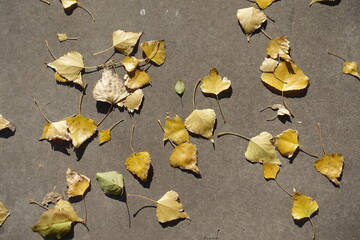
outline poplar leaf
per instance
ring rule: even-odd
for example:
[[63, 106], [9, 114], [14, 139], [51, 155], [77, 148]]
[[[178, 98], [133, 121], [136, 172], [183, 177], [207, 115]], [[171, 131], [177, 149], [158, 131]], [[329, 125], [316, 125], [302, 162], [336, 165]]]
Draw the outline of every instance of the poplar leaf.
[[59, 211], [64, 211], [68, 212], [70, 216], [72, 221], [75, 222], [84, 222], [84, 220], [79, 217], [78, 216], [73, 207], [71, 203], [65, 200], [60, 199], [54, 207], [56, 209], [61, 210]]
[[268, 180], [271, 179], [276, 179], [276, 177], [280, 169], [280, 166], [276, 164], [272, 163], [264, 163], [263, 166], [263, 170], [264, 178]]
[[139, 39], [142, 34], [141, 32], [137, 33], [133, 32], [127, 32], [122, 30], [118, 30], [113, 32], [113, 47], [120, 52], [125, 55], [130, 55], [133, 51], [135, 46]]
[[72, 141], [73, 144], [75, 148], [78, 148], [96, 132], [97, 126], [93, 119], [88, 119], [81, 115], [76, 115], [78, 116], [67, 118], [65, 119], [67, 123], [70, 134]]
[[10, 215], [10, 213], [1, 200], [0, 203], [0, 228], [6, 220]]
[[215, 125], [216, 117], [215, 111], [212, 109], [204, 109], [200, 110], [196, 109], [186, 118], [185, 123], [186, 128], [191, 132], [199, 135], [204, 137], [208, 139], [212, 142], [214, 142], [213, 137], [213, 130]]
[[310, 197], [297, 192], [296, 191], [293, 197], [292, 216], [295, 220], [299, 220], [305, 218], [306, 218], [310, 219], [311, 215], [318, 210], [319, 207], [316, 201]]
[[288, 37], [286, 36], [281, 36], [283, 37], [279, 37], [271, 39], [266, 50], [267, 56], [268, 54], [271, 58], [276, 59], [279, 57], [289, 62], [293, 62], [293, 61], [289, 55], [289, 49], [290, 47], [289, 42], [286, 38]]
[[189, 142], [190, 138], [189, 139], [189, 134], [185, 127], [185, 125], [181, 118], [177, 115], [173, 118], [167, 116], [165, 121], [163, 142], [164, 141], [169, 140], [174, 143], [174, 144], [179, 145], [186, 142]]
[[202, 92], [205, 93], [213, 94], [217, 96], [222, 92], [230, 88], [231, 84], [231, 82], [228, 78], [224, 77], [222, 80], [221, 77], [220, 77], [216, 68], [213, 68], [210, 72], [209, 76], [204, 77], [204, 78], [200, 87]]
[[266, 20], [266, 16], [263, 11], [260, 10], [253, 7], [249, 7], [249, 8], [238, 9], [237, 12], [237, 17], [247, 37], [248, 42], [249, 41], [251, 36], [254, 31], [261, 27], [261, 26]]
[[128, 170], [133, 174], [143, 181], [147, 181], [148, 173], [150, 168], [151, 162], [151, 158], [149, 153], [147, 152], [133, 152], [130, 156], [130, 157], [126, 159], [125, 165]]
[[68, 189], [66, 192], [66, 194], [70, 197], [83, 196], [90, 186], [90, 179], [87, 177], [83, 175], [79, 175], [77, 172], [73, 171], [69, 168], [68, 167], [66, 174], [66, 179], [68, 187]]
[[179, 194], [172, 190], [170, 191], [169, 191], [161, 198], [156, 202], [157, 204], [156, 215], [159, 222], [162, 223], [172, 221], [178, 219], [183, 219], [185, 218], [190, 219], [189, 215], [185, 212], [184, 211], [182, 203], [179, 200]]
[[0, 131], [4, 130], [5, 129], [9, 129], [13, 132], [14, 132], [16, 128], [14, 124], [7, 120], [0, 114]]
[[127, 56], [122, 60], [122, 64], [127, 72], [133, 72], [139, 65], [143, 60], [144, 59], [138, 59], [132, 56]]
[[165, 42], [164, 40], [158, 40], [160, 41], [154, 40], [153, 41], [149, 41], [141, 43], [140, 47], [141, 47], [146, 56], [147, 56], [146, 61], [147, 62], [151, 61], [158, 65], [162, 65], [164, 62], [166, 57]]
[[123, 175], [115, 171], [111, 171], [109, 172], [97, 173], [96, 175], [96, 179], [99, 185], [103, 192], [107, 195], [111, 195], [118, 196], [123, 194], [124, 190], [124, 182]]
[[75, 5], [77, 5], [78, 1], [77, 3], [77, 0], [60, 0], [62, 4], [64, 9], [66, 9], [71, 7]]
[[260, 65], [260, 70], [263, 72], [273, 73], [277, 66], [278, 66], [279, 62], [271, 58], [264, 58], [264, 62], [263, 60], [261, 67]]
[[111, 140], [111, 130], [109, 129], [104, 129], [106, 130], [102, 130], [98, 132], [99, 136], [99, 145], [100, 145], [107, 142]]
[[344, 161], [344, 157], [340, 154], [325, 154], [324, 156], [317, 160], [316, 160], [314, 165], [315, 169], [324, 175], [331, 181], [337, 185], [339, 186], [340, 184], [338, 178], [340, 178], [342, 172]]
[[266, 132], [263, 132], [258, 135], [250, 139], [246, 152], [245, 151], [245, 156], [248, 161], [255, 163], [259, 162], [260, 163], [271, 163], [279, 165], [281, 165], [281, 163], [276, 154], [275, 148], [271, 140], [273, 137], [270, 133]]
[[282, 133], [275, 137], [276, 141], [276, 146], [280, 153], [284, 156], [291, 158], [299, 146], [299, 139], [297, 130], [289, 129], [287, 130], [282, 132]]
[[184, 82], [182, 80], [178, 80], [175, 85], [175, 91], [178, 95], [182, 95], [185, 91], [185, 87], [186, 89]]
[[270, 5], [275, 1], [277, 0], [256, 0], [256, 2], [261, 9], [265, 9], [266, 8]]
[[71, 141], [71, 137], [68, 127], [66, 119], [56, 122], [46, 123], [44, 127], [42, 135], [40, 138], [40, 140], [56, 141], [56, 140], [67, 141]]
[[144, 70], [140, 69], [136, 69], [135, 71], [131, 72], [128, 73], [128, 77], [125, 83], [126, 86], [131, 89], [137, 89], [142, 87], [151, 83], [151, 80], [149, 76]]
[[343, 73], [348, 74], [354, 76], [358, 78], [360, 78], [359, 73], [358, 75], [358, 70], [357, 63], [355, 62], [348, 62], [346, 61], [344, 62]]
[[139, 109], [143, 100], [144, 95], [142, 90], [140, 89], [136, 89], [134, 92], [130, 93], [130, 95], [123, 101], [118, 103], [118, 106], [121, 107], [125, 107], [129, 110], [128, 111], [132, 113], [134, 111]]
[[170, 158], [170, 165], [181, 169], [188, 170], [192, 171], [199, 175], [200, 175], [200, 171], [197, 165], [197, 149], [195, 145], [189, 142], [185, 142], [175, 147], [175, 148]]

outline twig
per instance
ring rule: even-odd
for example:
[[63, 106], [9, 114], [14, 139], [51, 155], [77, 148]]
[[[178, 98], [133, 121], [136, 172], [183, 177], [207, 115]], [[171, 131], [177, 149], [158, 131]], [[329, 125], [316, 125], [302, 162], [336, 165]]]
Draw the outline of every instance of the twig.
[[326, 153], [326, 152], [324, 148], [323, 140], [321, 128], [320, 123], [317, 123], [317, 125], [319, 132], [321, 144], [322, 150], [325, 155]]
[[199, 84], [201, 81], [201, 79], [199, 79], [196, 83], [193, 90], [193, 109], [196, 109], [195, 103], [195, 99], [196, 89]]
[[220, 137], [224, 135], [232, 135], [240, 137], [248, 141], [251, 141], [251, 139], [242, 135], [236, 133], [230, 132], [220, 132], [222, 133], [218, 133], [217, 136], [218, 137]]
[[260, 30], [269, 40], [273, 40], [272, 39], [265, 31], [265, 29], [264, 31], [261, 27]]
[[39, 110], [44, 119], [49, 123], [51, 123], [51, 122], [45, 115], [42, 110], [39, 106], [37, 100], [34, 98], [33, 97], [34, 102]]
[[81, 110], [82, 102], [85, 92], [85, 91], [87, 87], [87, 83], [86, 83], [81, 94], [79, 102], [78, 111], [78, 115], [81, 115]]
[[345, 62], [346, 62], [345, 58], [336, 54], [333, 53], [328, 50], [327, 49], [327, 53], [330, 55], [332, 55], [339, 58]]
[[107, 113], [103, 118], [97, 125], [98, 128], [102, 123], [109, 115], [112, 111], [114, 104], [112, 104], [109, 109]]
[[293, 195], [291, 194], [286, 190], [282, 187], [276, 179], [274, 179], [278, 186], [286, 193], [291, 197], [293, 197]]
[[53, 53], [50, 48], [47, 40], [45, 40], [45, 43], [48, 50], [51, 55], [54, 59], [54, 60], [58, 60], [57, 59]]
[[123, 121], [125, 120], [123, 119], [120, 120], [114, 124], [109, 128], [110, 131], [116, 126]]
[[27, 199], [31, 202], [29, 203], [33, 203], [45, 209], [45, 210], [49, 210], [50, 209], [44, 206], [38, 202], [30, 198]]
[[[158, 123], [160, 127], [163, 131], [165, 134], [165, 131], [162, 125], [160, 120], [158, 120]], [[176, 147], [174, 143], [169, 139], [171, 138], [168, 138], [169, 141], [171, 145], [175, 148]]]
[[308, 148], [303, 145], [298, 144], [300, 145], [299, 146], [301, 149], [300, 150], [310, 155], [310, 156], [314, 156], [314, 157], [318, 158], [318, 155], [313, 151], [309, 148]]

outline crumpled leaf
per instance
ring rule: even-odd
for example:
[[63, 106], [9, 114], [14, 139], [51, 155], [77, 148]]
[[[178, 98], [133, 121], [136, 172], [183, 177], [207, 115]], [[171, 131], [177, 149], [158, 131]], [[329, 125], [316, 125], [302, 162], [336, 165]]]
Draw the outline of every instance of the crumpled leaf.
[[260, 65], [260, 70], [263, 72], [273, 73], [277, 66], [278, 66], [279, 62], [271, 58], [264, 58], [264, 60], [261, 66]]
[[293, 198], [292, 216], [295, 220], [299, 220], [305, 218], [310, 218], [313, 213], [317, 211], [319, 207], [316, 201], [310, 197], [297, 192], [295, 192]]
[[65, 119], [67, 123], [70, 134], [72, 141], [73, 144], [75, 148], [78, 148], [96, 132], [97, 126], [94, 120], [85, 118], [85, 117], [80, 114], [74, 117], [67, 118]]
[[6, 220], [10, 215], [10, 213], [1, 200], [0, 203], [0, 228]]
[[181, 118], [177, 115], [173, 118], [167, 116], [165, 121], [163, 142], [164, 141], [169, 140], [173, 143], [177, 145], [187, 142], [190, 140], [188, 131], [186, 130], [185, 125]]
[[346, 61], [344, 62], [343, 73], [348, 74], [349, 74], [358, 78], [360, 78], [359, 73], [358, 75], [358, 70], [357, 63], [355, 62], [348, 62]]
[[141, 35], [142, 35], [142, 32], [137, 33], [131, 32], [127, 32], [122, 30], [118, 30], [113, 32], [113, 47], [120, 52], [125, 55], [130, 55], [132, 52]]
[[140, 47], [141, 47], [146, 56], [147, 56], [146, 61], [147, 62], [151, 61], [157, 64], [158, 65], [162, 65], [164, 62], [166, 57], [165, 42], [164, 40], [158, 40], [160, 41], [154, 40], [153, 41], [149, 41], [141, 43]]
[[217, 96], [218, 95], [222, 92], [230, 88], [231, 84], [231, 82], [228, 78], [224, 77], [222, 80], [221, 77], [220, 77], [216, 68], [213, 68], [210, 72], [209, 76], [204, 77], [204, 78], [200, 87], [202, 92], [204, 93], [213, 94]]
[[195, 145], [189, 142], [185, 142], [175, 147], [175, 148], [170, 158], [170, 164], [171, 166], [186, 170], [190, 170], [200, 175], [200, 171], [197, 165], [197, 149]]
[[289, 50], [290, 46], [289, 42], [286, 38], [288, 37], [286, 36], [281, 36], [283, 37], [279, 37], [271, 39], [266, 50], [267, 56], [268, 54], [271, 58], [276, 59], [279, 57], [283, 59], [288, 62], [293, 62], [293, 61], [289, 55]]
[[291, 158], [299, 146], [299, 139], [297, 130], [289, 129], [287, 130], [282, 132], [282, 133], [275, 137], [276, 141], [276, 146], [279, 151], [282, 155], [286, 157]]
[[261, 27], [261, 26], [266, 20], [266, 16], [263, 11], [253, 7], [249, 7], [249, 8], [238, 9], [237, 12], [237, 17], [247, 37], [248, 42], [249, 41], [251, 36], [254, 31]]
[[204, 137], [208, 139], [212, 142], [214, 142], [213, 137], [213, 130], [215, 125], [216, 117], [215, 111], [212, 109], [204, 109], [200, 110], [196, 109], [186, 118], [185, 122], [185, 126], [189, 131]]
[[64, 199], [64, 196], [61, 194], [57, 192], [50, 192], [46, 194], [43, 199], [42, 204], [42, 205], [47, 206], [51, 203], [54, 204], [56, 204], [59, 200]]
[[248, 161], [255, 163], [259, 162], [262, 163], [271, 163], [279, 165], [281, 165], [281, 163], [276, 154], [275, 148], [271, 140], [273, 137], [270, 133], [266, 132], [263, 132], [258, 135], [250, 139], [247, 149], [245, 153], [245, 156]]
[[96, 84], [93, 89], [93, 97], [98, 101], [106, 102], [112, 104], [116, 104], [126, 98], [129, 94], [122, 79], [120, 79], [118, 75], [111, 70], [112, 69], [105, 68], [102, 73], [102, 77]]
[[344, 161], [344, 157], [340, 154], [325, 154], [324, 156], [317, 160], [316, 160], [314, 165], [315, 169], [324, 175], [330, 180], [336, 184], [337, 185], [341, 184], [340, 183], [338, 179], [341, 175], [343, 167]]
[[283, 92], [290, 91], [301, 90], [305, 89], [308, 85], [309, 79], [302, 71], [299, 67], [292, 63], [285, 62], [281, 62], [275, 70], [274, 73], [263, 73], [261, 76], [262, 81], [267, 84], [276, 89]]
[[57, 36], [60, 42], [66, 41], [68, 39], [67, 34], [63, 33], [57, 33]]
[[120, 107], [125, 107], [129, 110], [128, 111], [132, 113], [135, 110], [139, 110], [140, 107], [143, 100], [144, 95], [142, 90], [140, 89], [136, 89], [134, 92], [130, 93], [130, 95], [123, 101], [118, 103], [117, 105]]
[[139, 65], [143, 60], [144, 59], [138, 59], [132, 56], [127, 56], [122, 60], [122, 64], [127, 72], [133, 72]]
[[52, 62], [47, 64], [50, 67], [56, 70], [61, 76], [69, 81], [70, 81], [80, 84], [78, 85], [84, 86], [84, 85], [81, 79], [81, 72], [84, 68], [83, 58], [81, 54], [79, 52], [73, 51], [66, 54]]
[[183, 219], [185, 218], [190, 219], [189, 215], [185, 212], [184, 211], [182, 203], [179, 200], [179, 194], [172, 190], [166, 193], [162, 198], [157, 201], [157, 205], [156, 214], [158, 221], [161, 223], [172, 221], [178, 219]]
[[265, 163], [264, 162], [263, 167], [264, 178], [268, 180], [271, 179], [276, 179], [277, 173], [279, 172], [280, 168], [280, 166], [276, 164], [272, 163]]
[[128, 73], [128, 76], [125, 82], [125, 84], [128, 88], [133, 89], [137, 89], [142, 87], [151, 83], [151, 80], [149, 76], [144, 70], [140, 69], [136, 69], [135, 71], [131, 72]]
[[90, 179], [84, 175], [79, 175], [77, 172], [73, 171], [69, 168], [68, 167], [66, 174], [66, 182], [67, 180], [68, 189], [66, 192], [66, 194], [70, 197], [83, 196], [90, 186]]
[[60, 200], [55, 206], [44, 213], [42, 215], [35, 225], [32, 228], [33, 231], [38, 232], [42, 236], [46, 238], [53, 238], [60, 239], [68, 234], [72, 227], [73, 223], [80, 222], [85, 222], [80, 218], [78, 217], [75, 211], [70, 203], [64, 200]]
[[110, 172], [97, 173], [96, 176], [96, 180], [97, 180], [100, 187], [105, 194], [110, 195], [118, 196], [123, 194], [124, 190], [124, 182], [123, 175], [115, 171], [108, 171]]
[[16, 127], [15, 126], [15, 125], [7, 120], [0, 114], [0, 131], [5, 129], [9, 129], [13, 132], [14, 132]]
[[185, 91], [185, 87], [186, 89], [184, 82], [182, 80], [178, 80], [175, 85], [175, 91], [178, 95], [182, 95]]
[[46, 123], [44, 127], [42, 135], [40, 138], [40, 140], [56, 141], [56, 140], [67, 141], [71, 141], [71, 138], [66, 119], [56, 122]]
[[98, 132], [99, 136], [99, 145], [100, 145], [107, 142], [111, 140], [111, 130], [109, 129], [104, 129], [106, 130], [102, 130]]
[[313, 3], [322, 2], [334, 2], [339, 0], [312, 0], [309, 5], [311, 6]]
[[291, 113], [290, 112], [284, 105], [280, 104], [274, 104], [266, 108], [271, 108], [273, 110], [277, 110], [277, 116], [287, 116], [291, 117]]
[[147, 181], [148, 173], [150, 168], [151, 162], [151, 158], [149, 153], [147, 152], [133, 152], [130, 156], [130, 157], [126, 159], [125, 165], [128, 170], [136, 176], [143, 181]]
[[277, 0], [256, 0], [256, 2], [261, 9], [265, 9], [266, 8], [270, 5], [275, 1]]

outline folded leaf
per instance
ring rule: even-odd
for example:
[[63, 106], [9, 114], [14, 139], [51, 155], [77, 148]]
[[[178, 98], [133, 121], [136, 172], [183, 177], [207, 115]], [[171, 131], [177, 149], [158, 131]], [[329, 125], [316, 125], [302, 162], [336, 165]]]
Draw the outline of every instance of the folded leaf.
[[110, 195], [118, 196], [123, 194], [124, 188], [124, 184], [123, 175], [115, 171], [109, 171], [111, 172], [97, 173], [96, 176], [96, 180], [97, 180], [100, 187], [105, 194]]
[[126, 71], [129, 72], [133, 72], [139, 65], [143, 60], [144, 59], [138, 59], [132, 56], [126, 56], [122, 61], [123, 66], [124, 66]]
[[144, 95], [142, 90], [140, 89], [136, 89], [134, 92], [130, 93], [130, 94], [124, 101], [119, 103], [118, 106], [125, 106], [128, 110], [128, 111], [132, 113], [134, 111], [139, 109], [143, 100]]
[[151, 83], [151, 80], [149, 76], [145, 71], [140, 69], [136, 69], [135, 71], [131, 72], [128, 73], [129, 79], [128, 77], [125, 83], [126, 86], [131, 89], [137, 89], [147, 85]]
[[4, 129], [10, 129], [13, 133], [15, 130], [15, 125], [7, 120], [0, 114], [0, 131]]
[[43, 130], [42, 136], [41, 136], [40, 140], [46, 140], [51, 141], [55, 140], [67, 141], [71, 141], [71, 138], [70, 133], [68, 129], [67, 121], [65, 119], [57, 122], [47, 123], [46, 123]]
[[81, 72], [84, 68], [83, 58], [81, 54], [79, 52], [73, 51], [66, 54], [52, 62], [46, 65], [56, 70], [61, 76], [65, 78], [69, 81], [73, 81], [78, 80], [79, 82], [79, 76]]
[[158, 65], [160, 65], [164, 63], [166, 57], [165, 42], [164, 40], [156, 41], [157, 40], [153, 41], [149, 41], [141, 43], [140, 47], [141, 47], [146, 56], [147, 56], [146, 61], [151, 61], [157, 64]]

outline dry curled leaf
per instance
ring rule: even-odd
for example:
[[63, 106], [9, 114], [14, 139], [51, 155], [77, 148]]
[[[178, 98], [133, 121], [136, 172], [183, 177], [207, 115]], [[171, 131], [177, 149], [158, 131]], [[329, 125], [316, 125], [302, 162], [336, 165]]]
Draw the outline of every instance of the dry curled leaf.
[[104, 129], [106, 130], [102, 130], [98, 132], [99, 136], [99, 145], [100, 145], [107, 142], [111, 140], [111, 130], [109, 129]]
[[173, 143], [177, 145], [187, 142], [190, 140], [188, 131], [186, 130], [185, 125], [181, 118], [177, 115], [173, 118], [167, 116], [165, 121], [163, 142], [164, 141], [169, 140]]
[[314, 165], [315, 169], [324, 175], [330, 180], [337, 185], [341, 184], [340, 183], [338, 179], [341, 175], [343, 167], [344, 161], [344, 157], [340, 154], [325, 154], [324, 156], [317, 160], [316, 160]]
[[67, 118], [65, 119], [67, 123], [70, 134], [72, 141], [73, 144], [75, 148], [78, 148], [96, 132], [97, 126], [93, 119], [88, 119], [81, 115], [78, 115], [73, 117]]
[[297, 192], [296, 191], [293, 197], [293, 200], [292, 215], [295, 220], [299, 220], [305, 218], [306, 218], [310, 219], [311, 215], [318, 210], [318, 205], [316, 201], [310, 197]]
[[175, 148], [170, 158], [170, 165], [181, 169], [188, 170], [192, 171], [199, 175], [200, 175], [200, 171], [197, 165], [197, 149], [195, 145], [189, 142], [185, 142], [175, 147]]
[[10, 213], [1, 200], [0, 203], [0, 228], [6, 220], [10, 215]]
[[149, 76], [144, 70], [140, 69], [136, 69], [135, 71], [131, 72], [128, 73], [128, 76], [126, 82], [125, 80], [125, 84], [128, 88], [133, 89], [137, 89], [147, 85], [151, 83], [151, 80]]
[[348, 74], [354, 76], [358, 78], [360, 78], [359, 73], [358, 75], [358, 70], [357, 63], [355, 62], [348, 62], [346, 61], [344, 62], [343, 73]]
[[106, 102], [112, 104], [116, 104], [126, 98], [129, 94], [122, 79], [120, 79], [118, 75], [110, 69], [106, 68], [105, 68], [102, 73], [102, 77], [96, 84], [93, 89], [93, 97], [98, 101]]
[[276, 59], [279, 57], [285, 60], [286, 61], [291, 62], [293, 61], [289, 55], [289, 50], [290, 46], [289, 42], [286, 38], [288, 37], [286, 36], [281, 36], [283, 37], [279, 37], [271, 39], [266, 50], [267, 56], [268, 54], [271, 58]]
[[276, 68], [277, 67], [279, 63], [278, 61], [271, 58], [264, 58], [264, 62], [263, 60], [261, 67], [260, 65], [260, 70], [263, 72], [273, 73]]
[[64, 199], [64, 196], [61, 194], [57, 192], [50, 192], [46, 194], [43, 199], [42, 204], [42, 205], [47, 206], [50, 204], [56, 204], [59, 200]]
[[141, 47], [146, 56], [147, 56], [146, 61], [147, 62], [151, 61], [158, 65], [162, 65], [164, 62], [166, 57], [165, 42], [164, 40], [156, 41], [158, 40], [152, 40], [154, 41], [149, 41], [141, 43], [140, 47]]
[[44, 127], [42, 135], [40, 138], [40, 140], [56, 141], [58, 140], [65, 141], [71, 141], [71, 138], [70, 133], [68, 129], [67, 121], [65, 119], [57, 122], [46, 123]]
[[156, 215], [159, 222], [162, 223], [172, 221], [178, 219], [183, 219], [185, 218], [190, 219], [189, 215], [185, 212], [184, 211], [182, 203], [179, 200], [179, 194], [172, 190], [170, 191], [169, 191], [161, 198], [156, 202], [157, 204]]
[[277, 1], [275, 0], [256, 0], [256, 2], [261, 9], [264, 9], [271, 5], [274, 1]]
[[253, 7], [249, 7], [249, 8], [238, 9], [237, 12], [237, 17], [247, 37], [248, 42], [249, 41], [251, 36], [254, 31], [261, 27], [261, 26], [266, 20], [266, 16], [263, 11]]
[[215, 111], [212, 109], [204, 109], [200, 110], [196, 109], [186, 118], [185, 123], [186, 128], [191, 132], [199, 135], [204, 137], [208, 139], [212, 142], [214, 142], [213, 137], [213, 130], [215, 125], [216, 117]]
[[286, 157], [291, 158], [299, 146], [299, 139], [297, 130], [289, 129], [287, 130], [282, 132], [282, 133], [275, 137], [276, 141], [276, 146], [279, 151], [282, 155]]
[[138, 59], [132, 56], [127, 56], [122, 60], [122, 64], [127, 72], [133, 72], [139, 65], [143, 60], [144, 59]]
[[134, 47], [142, 34], [141, 32], [137, 33], [133, 32], [127, 32], [122, 30], [118, 30], [113, 32], [113, 47], [120, 52], [125, 55], [130, 55], [133, 51]]
[[245, 153], [245, 156], [248, 161], [255, 163], [259, 162], [260, 163], [271, 163], [281, 165], [281, 163], [276, 154], [275, 148], [271, 140], [273, 137], [270, 133], [266, 132], [263, 132], [258, 135], [250, 139], [247, 149]]
[[263, 170], [264, 178], [268, 180], [271, 179], [276, 179], [277, 173], [279, 172], [280, 168], [280, 166], [276, 164], [272, 163], [264, 163], [263, 166]]
[[125, 165], [128, 170], [135, 175], [140, 179], [143, 181], [147, 181], [147, 179], [151, 163], [151, 158], [149, 153], [147, 152], [133, 152], [130, 156], [130, 157], [126, 159]]
[[0, 114], [0, 131], [6, 129], [10, 129], [13, 133], [15, 130], [15, 125], [9, 121], [7, 120]]
[[273, 110], [277, 110], [277, 116], [289, 116], [290, 118], [291, 114], [289, 111], [284, 105], [280, 104], [274, 104], [270, 106], [269, 107]]
[[204, 93], [213, 94], [217, 96], [222, 92], [230, 88], [231, 84], [231, 82], [228, 78], [224, 77], [223, 79], [220, 77], [216, 68], [213, 68], [210, 72], [209, 76], [204, 77], [204, 78], [200, 87], [202, 92]]
[[66, 194], [70, 197], [83, 196], [90, 186], [90, 179], [87, 177], [83, 175], [79, 175], [77, 172], [73, 171], [69, 168], [68, 167], [66, 174], [66, 182], [67, 180], [68, 189], [66, 192]]

